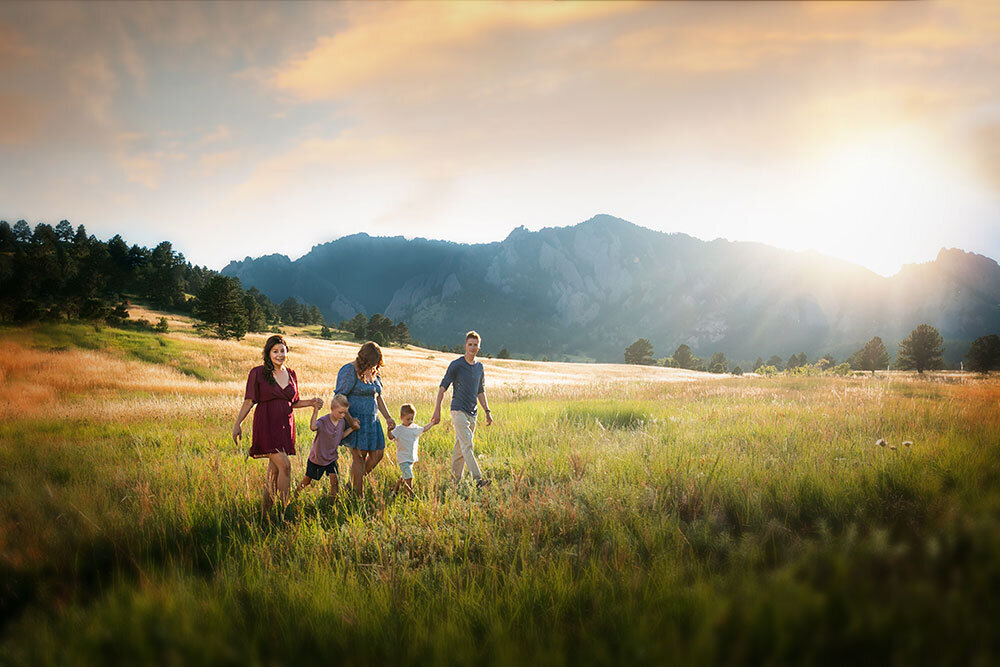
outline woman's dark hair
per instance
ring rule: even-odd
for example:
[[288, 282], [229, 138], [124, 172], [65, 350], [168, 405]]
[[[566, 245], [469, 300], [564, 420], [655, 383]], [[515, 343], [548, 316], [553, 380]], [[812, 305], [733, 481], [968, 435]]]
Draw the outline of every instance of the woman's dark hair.
[[274, 366], [270, 358], [271, 349], [278, 344], [283, 345], [288, 351], [288, 346], [284, 338], [279, 335], [272, 335], [265, 343], [263, 350], [263, 374], [266, 381], [271, 384], [276, 384], [273, 374], [274, 370]]
[[357, 357], [354, 363], [357, 375], [360, 377], [368, 370], [374, 368], [376, 376], [380, 368], [384, 366], [382, 351], [378, 344], [372, 341], [363, 344], [359, 350]]

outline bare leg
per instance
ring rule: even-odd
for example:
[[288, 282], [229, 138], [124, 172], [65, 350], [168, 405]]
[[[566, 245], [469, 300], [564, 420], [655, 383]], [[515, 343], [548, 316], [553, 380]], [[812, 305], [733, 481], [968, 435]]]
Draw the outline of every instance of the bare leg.
[[339, 490], [339, 475], [328, 475], [330, 480], [330, 494], [331, 498], [335, 498], [338, 494]]
[[382, 459], [384, 455], [384, 449], [368, 452], [365, 468], [365, 474], [371, 472], [378, 464]]
[[301, 490], [310, 485], [312, 481], [311, 477], [305, 476], [303, 478], [296, 488], [294, 492], [294, 496], [297, 497]]
[[262, 511], [265, 513], [269, 511], [273, 503], [274, 496], [278, 475], [278, 471], [273, 461], [269, 458], [268, 466], [263, 490]]
[[352, 459], [350, 475], [351, 477], [351, 484], [355, 493], [359, 496], [364, 496], [363, 483], [366, 463], [365, 458], [366, 452], [351, 448]]
[[277, 473], [277, 493], [283, 505], [287, 505], [289, 501], [290, 489], [291, 482], [290, 479], [291, 465], [288, 456], [283, 451], [269, 455], [270, 462], [275, 466]]
[[402, 482], [403, 487], [409, 497], [412, 498], [414, 497], [414, 493], [412, 487], [412, 479], [401, 479], [400, 482]]

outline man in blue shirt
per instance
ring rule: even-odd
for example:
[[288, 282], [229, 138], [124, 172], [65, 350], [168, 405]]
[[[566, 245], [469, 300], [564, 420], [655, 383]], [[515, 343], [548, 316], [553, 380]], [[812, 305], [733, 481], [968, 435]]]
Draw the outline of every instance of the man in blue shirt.
[[460, 481], [467, 465], [479, 488], [488, 486], [492, 481], [484, 479], [475, 457], [473, 440], [477, 417], [477, 400], [483, 407], [488, 427], [493, 421], [486, 397], [483, 364], [474, 360], [480, 349], [481, 337], [474, 331], [469, 331], [466, 336], [464, 356], [455, 360], [450, 364], [440, 385], [435, 408], [431, 421], [434, 425], [440, 422], [441, 405], [445, 392], [449, 386], [454, 385], [453, 394], [450, 408], [456, 439], [452, 457], [452, 479], [456, 484]]

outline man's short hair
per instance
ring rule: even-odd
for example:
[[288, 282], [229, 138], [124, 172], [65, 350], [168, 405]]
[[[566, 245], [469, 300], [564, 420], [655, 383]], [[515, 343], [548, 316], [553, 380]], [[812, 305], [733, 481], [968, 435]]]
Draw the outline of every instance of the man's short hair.
[[474, 330], [472, 330], [467, 333], [465, 338], [466, 342], [470, 339], [474, 339], [481, 342], [481, 336]]

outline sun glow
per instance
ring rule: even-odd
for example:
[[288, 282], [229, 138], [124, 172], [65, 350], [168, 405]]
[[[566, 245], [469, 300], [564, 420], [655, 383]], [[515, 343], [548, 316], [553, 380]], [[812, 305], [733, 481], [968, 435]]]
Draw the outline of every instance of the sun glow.
[[884, 274], [894, 273], [901, 264], [937, 252], [933, 244], [947, 245], [947, 226], [961, 213], [956, 207], [975, 199], [968, 180], [945, 150], [937, 147], [932, 137], [917, 130], [909, 129], [871, 135], [833, 148], [819, 158], [809, 172], [811, 176], [799, 201], [808, 224], [797, 235], [800, 245], [864, 265]]

